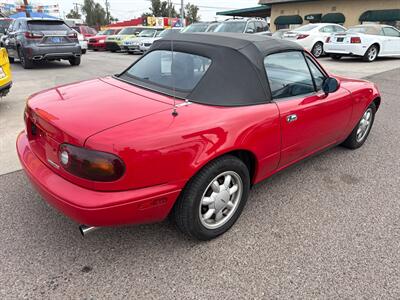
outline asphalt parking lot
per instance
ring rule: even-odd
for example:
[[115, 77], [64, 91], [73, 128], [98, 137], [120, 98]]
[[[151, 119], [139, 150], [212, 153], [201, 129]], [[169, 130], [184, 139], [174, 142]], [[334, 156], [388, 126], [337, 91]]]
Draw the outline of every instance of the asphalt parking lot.
[[2, 269], [0, 275], [0, 298], [5, 299], [26, 298], [33, 299], [42, 298], [57, 299], [78, 298], [187, 299], [191, 298], [206, 299], [225, 298], [229, 299], [310, 298], [367, 298], [400, 299], [400, 143], [400, 106], [398, 88], [400, 84], [400, 60], [387, 59], [368, 64], [351, 59], [336, 63], [327, 58], [320, 59], [328, 70], [343, 75], [359, 78], [367, 77], [379, 85], [384, 99], [369, 139], [361, 149], [352, 151], [337, 147], [305, 161], [270, 178], [253, 189], [243, 215], [232, 229], [222, 237], [207, 243], [200, 243], [186, 238], [168, 221], [159, 224], [102, 229], [84, 238], [79, 235], [77, 225], [44, 203], [28, 183], [17, 162], [14, 147], [15, 136], [23, 127], [22, 114], [26, 97], [33, 92], [56, 85], [115, 73], [123, 69], [138, 57], [124, 54], [88, 53], [80, 67], [72, 68], [66, 63], [46, 64], [34, 70], [24, 70], [17, 64], [13, 66], [15, 84], [11, 94], [0, 101], [0, 253]]

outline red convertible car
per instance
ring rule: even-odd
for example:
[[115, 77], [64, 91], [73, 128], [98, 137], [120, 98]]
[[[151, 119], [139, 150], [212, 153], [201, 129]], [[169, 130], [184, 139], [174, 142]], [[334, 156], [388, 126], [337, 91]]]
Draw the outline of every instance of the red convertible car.
[[351, 149], [359, 148], [366, 141], [381, 101], [377, 86], [367, 81], [350, 79], [329, 75], [308, 52], [294, 43], [262, 36], [221, 33], [181, 34], [180, 36], [156, 41], [150, 51], [119, 75], [71, 84], [44, 91], [29, 97], [24, 115], [26, 128], [17, 138], [17, 150], [23, 167], [31, 181], [46, 201], [80, 224], [83, 232], [103, 226], [157, 222], [171, 215], [182, 231], [200, 240], [212, 239], [225, 232], [236, 222], [244, 207], [252, 186], [279, 171], [326, 148], [341, 144]]

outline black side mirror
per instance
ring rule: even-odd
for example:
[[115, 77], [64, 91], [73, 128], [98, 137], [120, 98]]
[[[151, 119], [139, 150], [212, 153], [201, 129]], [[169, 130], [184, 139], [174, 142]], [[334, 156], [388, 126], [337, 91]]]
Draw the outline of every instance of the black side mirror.
[[332, 93], [337, 91], [339, 87], [339, 83], [337, 79], [332, 77], [329, 77], [325, 79], [323, 83], [322, 88], [326, 95], [327, 94]]

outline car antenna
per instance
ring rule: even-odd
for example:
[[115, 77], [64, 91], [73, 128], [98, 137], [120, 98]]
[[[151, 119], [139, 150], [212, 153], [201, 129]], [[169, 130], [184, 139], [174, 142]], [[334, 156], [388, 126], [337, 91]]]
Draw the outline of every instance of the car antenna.
[[[172, 52], [171, 61], [171, 70], [173, 89], [173, 109], [172, 116], [176, 117], [178, 114], [176, 104], [176, 93], [175, 78], [173, 70], [174, 67], [175, 69], [174, 62], [174, 38], [175, 37], [171, 36], [171, 54]], [[172, 11], [173, 7], [172, 4], [172, 0], [168, 0], [169, 6], [169, 21], [171, 25], [171, 29], [173, 27], [172, 16]]]

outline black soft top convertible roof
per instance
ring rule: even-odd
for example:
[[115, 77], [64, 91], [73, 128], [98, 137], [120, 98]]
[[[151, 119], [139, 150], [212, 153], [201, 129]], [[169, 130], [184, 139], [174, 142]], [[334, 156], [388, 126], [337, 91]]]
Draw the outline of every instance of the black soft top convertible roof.
[[[161, 50], [171, 50], [172, 46], [174, 51], [190, 53], [210, 58], [213, 62], [204, 76], [193, 90], [187, 94], [177, 92], [177, 96], [194, 102], [222, 106], [243, 106], [271, 102], [271, 94], [264, 66], [264, 58], [269, 54], [285, 51], [304, 50], [298, 44], [261, 35], [229, 33], [181, 33], [155, 41], [150, 51]], [[143, 84], [144, 87], [164, 93], [171, 94], [169, 90], [151, 85]]]

